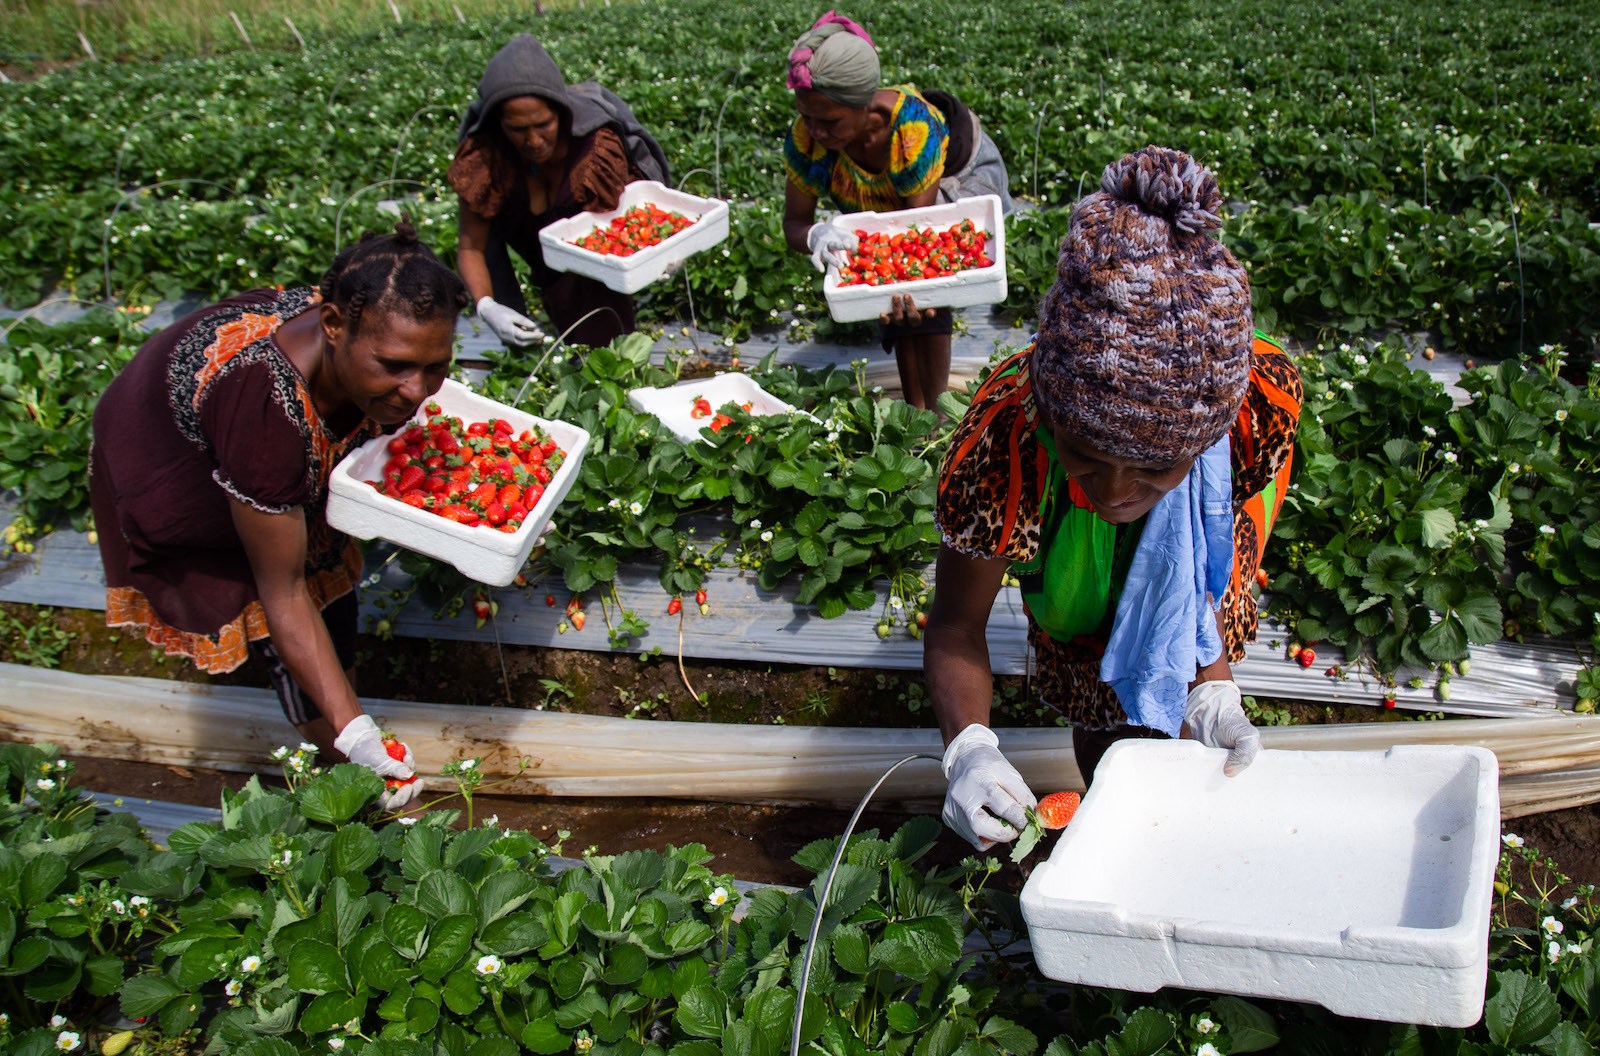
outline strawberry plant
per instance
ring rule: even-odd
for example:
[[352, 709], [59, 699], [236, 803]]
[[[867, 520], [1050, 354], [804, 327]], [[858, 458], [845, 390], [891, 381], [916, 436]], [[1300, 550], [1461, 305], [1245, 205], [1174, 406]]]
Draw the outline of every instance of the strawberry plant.
[[100, 311], [66, 326], [50, 327], [31, 319], [14, 324], [6, 341], [6, 352], [0, 363], [0, 488], [14, 495], [17, 528], [5, 540], [11, 547], [58, 522], [86, 529], [90, 518], [87, 483], [93, 409], [102, 391], [119, 368], [130, 359], [144, 335], [125, 313]]

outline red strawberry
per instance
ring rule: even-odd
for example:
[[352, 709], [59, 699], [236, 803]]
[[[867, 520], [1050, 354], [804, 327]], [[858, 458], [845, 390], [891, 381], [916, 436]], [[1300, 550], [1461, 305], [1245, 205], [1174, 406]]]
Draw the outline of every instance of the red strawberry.
[[1386, 709], [1393, 710], [1396, 706], [1396, 698], [1391, 695], [1384, 697], [1383, 706]]
[[1063, 829], [1072, 819], [1080, 804], [1081, 798], [1079, 793], [1072, 791], [1063, 791], [1048, 795], [1039, 801], [1036, 812], [1042, 826], [1047, 829]]
[[425, 471], [422, 467], [414, 465], [407, 465], [401, 471], [399, 483], [399, 489], [402, 493], [412, 491], [420, 487], [426, 477]]
[[570, 618], [572, 625], [576, 630], [581, 631], [586, 621], [586, 615], [582, 609], [578, 609], [571, 614]]
[[1258, 569], [1256, 573], [1256, 579], [1258, 586], [1264, 590], [1268, 588], [1270, 580], [1269, 576], [1264, 569]]
[[540, 465], [533, 470], [534, 474], [537, 480], [542, 484], [548, 484], [553, 476], [550, 471], [545, 465]]
[[489, 601], [486, 597], [480, 595], [473, 601], [473, 607], [474, 613], [480, 625], [485, 621], [489, 619], [492, 614], [492, 607]]
[[553, 594], [547, 594], [545, 597], [545, 602], [547, 606], [554, 607], [556, 603], [556, 600]]
[[498, 501], [508, 508], [522, 501], [522, 488], [515, 483], [505, 485], [499, 489]]
[[490, 502], [485, 510], [484, 518], [491, 526], [498, 527], [506, 523], [507, 517], [507, 510], [497, 502]]
[[1304, 668], [1309, 668], [1314, 664], [1316, 657], [1315, 651], [1309, 647], [1305, 647], [1300, 650], [1297, 658], [1300, 665]]
[[703, 605], [707, 603], [707, 591], [703, 588], [697, 590], [695, 597], [697, 604]]
[[384, 734], [382, 743], [389, 757], [397, 761], [404, 761], [407, 751], [407, 746], [391, 734]]
[[666, 613], [670, 616], [678, 615], [681, 611], [682, 607], [682, 599], [679, 597], [673, 597], [669, 602]]
[[486, 505], [497, 502], [498, 489], [493, 483], [483, 483], [474, 488], [470, 495], [471, 501]]

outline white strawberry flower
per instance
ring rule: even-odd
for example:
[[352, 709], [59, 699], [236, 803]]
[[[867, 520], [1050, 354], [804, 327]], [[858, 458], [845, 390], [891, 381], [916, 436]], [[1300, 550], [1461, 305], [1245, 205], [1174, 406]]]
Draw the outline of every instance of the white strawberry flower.
[[490, 976], [499, 973], [503, 967], [503, 963], [499, 957], [491, 954], [480, 957], [476, 963], [476, 972], [481, 976]]
[[1549, 536], [1556, 534], [1556, 530], [1553, 526], [1546, 524], [1540, 526], [1538, 530], [1540, 534]]
[[1423, 431], [1426, 436], [1431, 438], [1437, 436], [1437, 429], [1430, 425], [1423, 425]]
[[642, 514], [644, 508], [642, 504], [637, 501], [634, 501], [629, 504], [629, 511], [631, 515], [636, 517]]
[[127, 911], [125, 903], [120, 899], [114, 899], [109, 903], [114, 912], [119, 915], [125, 915]]
[[1220, 1051], [1212, 1042], [1204, 1042], [1196, 1050], [1196, 1056], [1221, 1056]]
[[298, 746], [298, 750], [315, 754], [318, 750], [318, 746], [308, 742], [300, 742]]
[[56, 787], [56, 783], [53, 779], [47, 778], [40, 778], [35, 781], [35, 786], [38, 791], [51, 791]]
[[408, 815], [396, 819], [399, 824], [407, 826], [413, 825], [417, 823], [419, 819], [415, 816]]
[[1547, 956], [1549, 963], [1554, 964], [1558, 963], [1562, 957], [1564, 952], [1561, 942], [1556, 941], [1552, 941], [1548, 943]]
[[489, 828], [497, 827], [499, 822], [498, 814], [493, 814], [482, 821], [482, 827]]
[[759, 537], [762, 542], [770, 543], [773, 538], [773, 532], [770, 530], [764, 530]]
[[58, 1014], [52, 1016], [49, 1022], [50, 1029], [59, 1029], [67, 1025], [68, 1021], [66, 1017]]
[[224, 990], [226, 996], [233, 997], [238, 995], [242, 990], [242, 983], [236, 979], [229, 979], [225, 985]]
[[239, 968], [242, 973], [250, 973], [255, 971], [261, 967], [262, 963], [262, 959], [256, 955], [247, 955], [241, 962]]
[[1445, 451], [1442, 456], [1447, 463], [1454, 464], [1458, 463], [1458, 456], [1456, 452], [1452, 451]]
[[1219, 1029], [1217, 1023], [1208, 1017], [1203, 1017], [1196, 1023], [1196, 1029], [1203, 1035], [1208, 1035], [1214, 1033]]
[[329, 1038], [327, 1043], [330, 1050], [336, 1052], [343, 1050], [346, 1045], [346, 1041], [344, 1037], [340, 1036], [334, 1036]]
[[1564, 930], [1564, 924], [1553, 916], [1547, 916], [1540, 922], [1541, 929], [1548, 935], [1552, 936], [1561, 934]]
[[1558, 409], [1554, 415], [1555, 421], [1559, 423], [1564, 422], [1570, 413], [1565, 409]]
[[59, 1050], [65, 1052], [72, 1052], [81, 1047], [81, 1038], [78, 1032], [62, 1030], [58, 1035], [54, 1046]]
[[289, 754], [289, 750], [287, 746], [279, 746], [270, 753], [270, 758], [276, 761], [281, 761]]
[[762, 528], [762, 522], [757, 518], [752, 518], [749, 522], [749, 527], [754, 530], [758, 530]]
[[476, 758], [470, 758], [460, 762], [460, 770], [467, 771], [475, 769], [478, 761]]
[[708, 896], [708, 902], [715, 907], [719, 907], [727, 903], [729, 896], [725, 888], [721, 886], [717, 886]]
[[1577, 896], [1571, 896], [1563, 901], [1560, 905], [1561, 910], [1570, 910], [1576, 906], [1578, 901]]
[[1514, 849], [1519, 849], [1524, 847], [1525, 843], [1524, 839], [1515, 833], [1507, 833], [1502, 836], [1502, 842], [1504, 846]]

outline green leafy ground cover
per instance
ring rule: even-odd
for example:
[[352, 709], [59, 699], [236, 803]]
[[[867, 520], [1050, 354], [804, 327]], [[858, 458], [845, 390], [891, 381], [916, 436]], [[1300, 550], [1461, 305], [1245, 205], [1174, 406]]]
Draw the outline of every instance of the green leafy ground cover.
[[[932, 6], [874, 2], [856, 13], [878, 33], [889, 79], [955, 90], [982, 114], [1009, 162], [1014, 190], [1050, 207], [1069, 201], [1114, 157], [1152, 141], [1187, 148], [1218, 171], [1225, 193], [1242, 211], [1226, 234], [1254, 272], [1259, 322], [1278, 332], [1397, 326], [1435, 330], [1473, 352], [1558, 341], [1577, 351], [1591, 347], [1600, 270], [1600, 216], [1594, 21], [1580, 0], [1517, 6], [1363, 0], [1330, 12], [1315, 3], [1072, 6], [1035, 0], [977, 14], [945, 0]], [[263, 50], [163, 62], [88, 63], [26, 83], [1, 84], [0, 203], [11, 229], [0, 247], [0, 295], [17, 306], [32, 303], [52, 282], [93, 297], [105, 291], [133, 300], [314, 278], [340, 239], [375, 223], [378, 199], [415, 192], [421, 225], [442, 246], [452, 245], [454, 200], [443, 184], [456, 120], [488, 55], [514, 30], [537, 30], [573, 80], [594, 76], [618, 90], [665, 143], [678, 180], [739, 202], [726, 255], [708, 254], [687, 270], [700, 318], [735, 335], [772, 322], [772, 312], [819, 305], [818, 282], [778, 239], [779, 146], [793, 109], [781, 82], [782, 55], [799, 26], [793, 11], [771, 0], [737, 7], [691, 2], [567, 10], [509, 20], [388, 27], [291, 52]], [[1063, 215], [1052, 210], [1015, 222], [1012, 308], [1025, 312], [1049, 281]], [[688, 308], [680, 285], [653, 293], [652, 312], [664, 319]]]
[[511, 1056], [520, 1051], [635, 1056], [773, 1056], [788, 1051], [797, 1006], [804, 1051], [849, 1056], [878, 1053], [912, 1056], [1153, 1056], [1157, 1053], [1356, 1053], [1586, 1056], [1600, 1033], [1600, 959], [1595, 892], [1510, 835], [1500, 861], [1485, 1018], [1467, 1031], [1342, 1020], [1312, 1006], [1176, 991], [1142, 995], [1050, 983], [1033, 971], [1017, 897], [997, 887], [998, 860], [972, 857], [945, 869], [921, 864], [941, 829], [933, 818], [916, 819], [890, 834], [855, 834], [826, 899], [809, 982], [800, 1001], [805, 948], [837, 840], [813, 842], [794, 857], [820, 878], [799, 890], [764, 888], [742, 895], [699, 845], [584, 858], [583, 867], [555, 874], [548, 859], [561, 850], [520, 831], [473, 823], [470, 798], [480, 787], [472, 761], [451, 764], [466, 811], [436, 808], [402, 822], [374, 810], [382, 782], [357, 766], [314, 771], [306, 751], [279, 750], [288, 789], [251, 784], [223, 797], [221, 823], [188, 823], [161, 847], [150, 845], [131, 816], [99, 809], [70, 786], [73, 767], [50, 746], [0, 745], [0, 989], [6, 993], [0, 1048], [20, 1056], [57, 1052], [224, 1053], [263, 1056], [340, 1052], [390, 1056]]

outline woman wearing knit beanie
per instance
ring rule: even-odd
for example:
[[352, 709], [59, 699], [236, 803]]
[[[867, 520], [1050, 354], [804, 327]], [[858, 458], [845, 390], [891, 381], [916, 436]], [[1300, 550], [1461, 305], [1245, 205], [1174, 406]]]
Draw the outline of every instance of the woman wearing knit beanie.
[[[798, 116], [785, 142], [784, 155], [787, 176], [784, 227], [787, 242], [794, 251], [809, 253], [819, 272], [843, 263], [855, 248], [854, 235], [815, 220], [818, 203], [826, 194], [844, 211], [893, 211], [984, 194], [998, 194], [1008, 215], [1011, 210], [1007, 173], [997, 147], [982, 129], [975, 114], [949, 93], [918, 90], [909, 86], [881, 87], [877, 49], [865, 29], [830, 10], [795, 42], [789, 56], [788, 87], [794, 91]], [[904, 398], [918, 407], [929, 408], [948, 385], [952, 320], [950, 309], [918, 309], [911, 296], [895, 295], [892, 311], [881, 317], [883, 348], [895, 352]]]
[[1243, 268], [1215, 237], [1222, 201], [1213, 175], [1184, 153], [1152, 145], [1106, 167], [1099, 190], [1076, 203], [1033, 344], [1001, 363], [981, 386], [954, 435], [940, 475], [936, 517], [943, 538], [924, 656], [930, 695], [947, 745], [945, 822], [980, 849], [1015, 838], [1035, 797], [999, 750], [988, 724], [993, 682], [984, 630], [1005, 573], [1020, 578], [1041, 699], [1072, 721], [1078, 766], [1087, 782], [1110, 741], [1127, 736], [1188, 736], [1229, 751], [1223, 770], [1231, 775], [1250, 763], [1260, 746], [1229, 670], [1258, 627], [1251, 586], [1287, 481], [1302, 391], [1297, 371], [1284, 351], [1252, 328], [1249, 283]]

